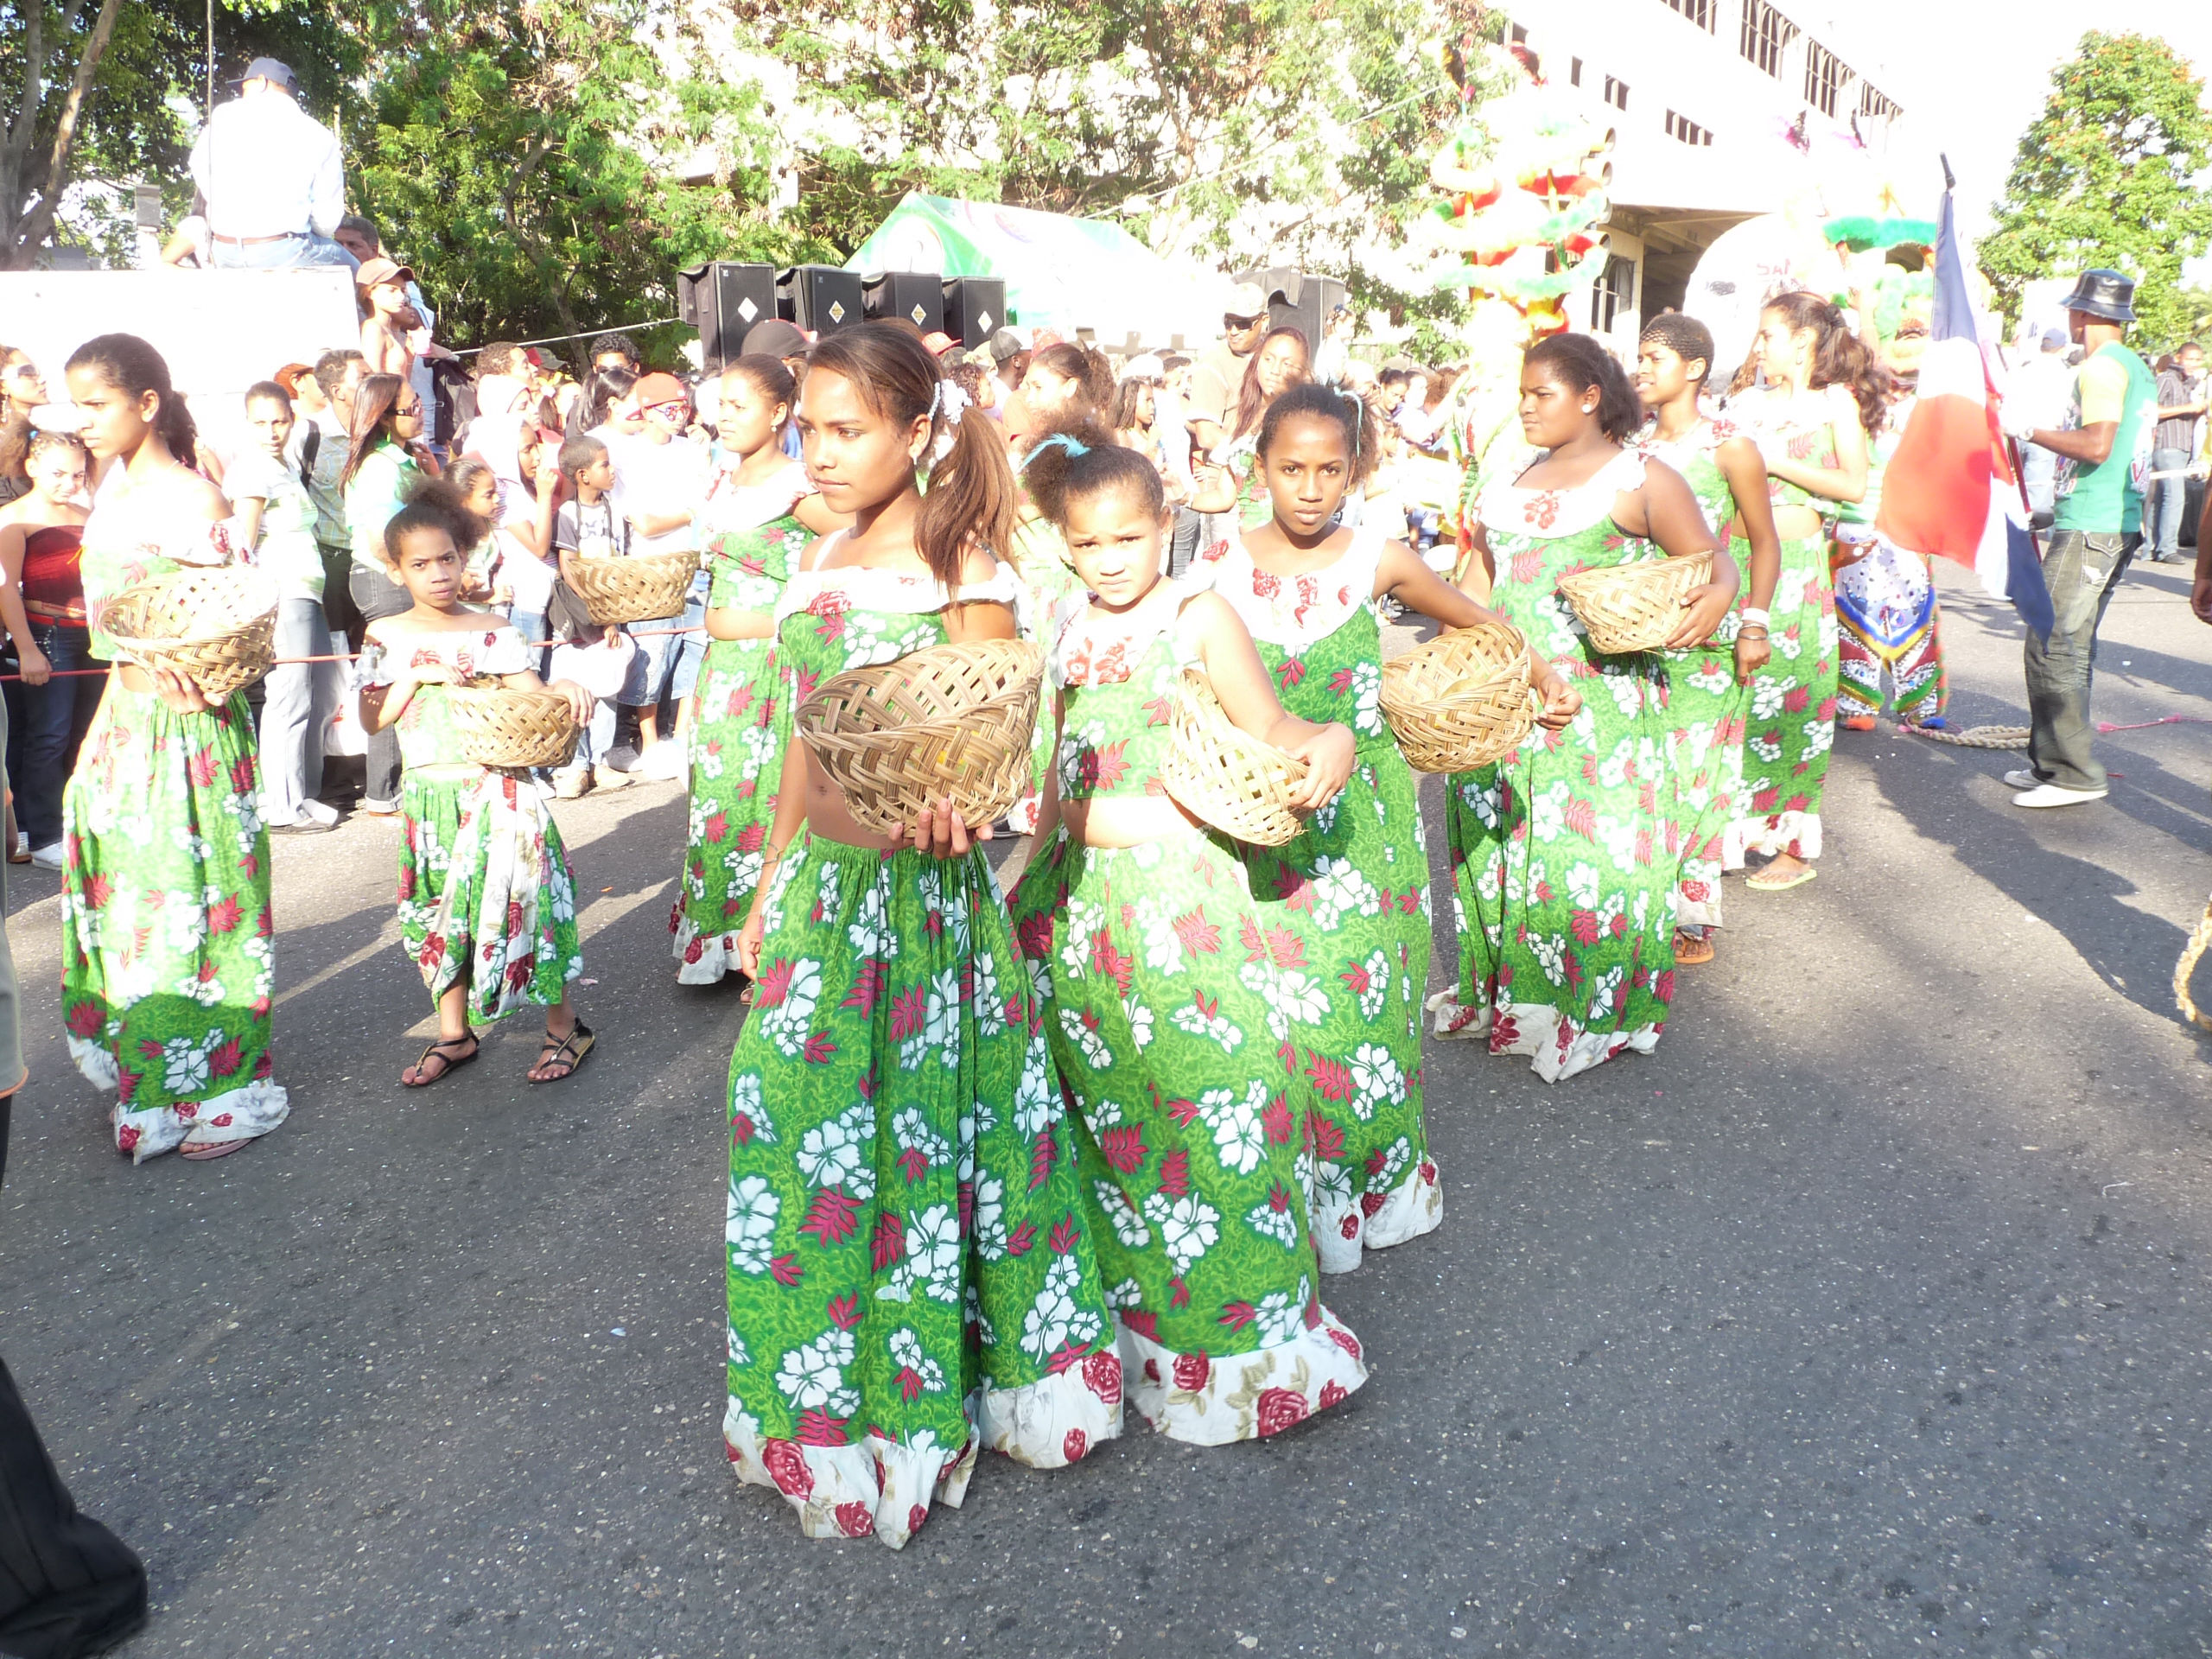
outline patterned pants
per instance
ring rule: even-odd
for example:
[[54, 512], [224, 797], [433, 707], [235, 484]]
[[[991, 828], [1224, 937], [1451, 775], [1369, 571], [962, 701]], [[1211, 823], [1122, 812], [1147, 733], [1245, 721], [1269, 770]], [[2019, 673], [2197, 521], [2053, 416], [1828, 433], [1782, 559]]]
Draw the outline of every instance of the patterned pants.
[[[1942, 716], [1948, 693], [1940, 644], [1938, 605], [1927, 557], [1897, 547], [1885, 538], [1873, 536], [1856, 544], [1865, 550], [1860, 557], [1835, 566], [1834, 582], [1840, 638], [1840, 694], [1846, 714], [1876, 715], [1883, 706], [1883, 671], [1889, 671], [1897, 718], [1918, 725]], [[1838, 554], [1850, 551], [1849, 544], [1839, 543]]]

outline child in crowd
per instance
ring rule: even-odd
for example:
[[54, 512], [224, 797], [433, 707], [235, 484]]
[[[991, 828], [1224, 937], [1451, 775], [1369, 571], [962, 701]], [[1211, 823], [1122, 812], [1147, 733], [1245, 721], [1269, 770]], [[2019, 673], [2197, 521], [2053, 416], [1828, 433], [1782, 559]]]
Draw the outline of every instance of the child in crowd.
[[[411, 601], [410, 609], [371, 623], [368, 682], [361, 693], [362, 722], [372, 732], [397, 727], [404, 760], [404, 836], [400, 856], [399, 918], [404, 940], [436, 1004], [440, 1033], [400, 1079], [408, 1088], [425, 1087], [477, 1058], [480, 1041], [472, 1027], [534, 1005], [547, 1009], [543, 1049], [527, 1075], [533, 1084], [565, 1079], [589, 1056], [596, 1039], [572, 1007], [567, 986], [582, 974], [574, 883], [557, 830], [526, 772], [484, 766], [465, 758], [445, 688], [493, 677], [507, 687], [543, 689], [518, 633], [497, 616], [466, 607], [461, 600], [466, 569], [464, 512], [447, 485], [432, 484], [391, 520], [385, 530], [389, 563]], [[579, 721], [589, 715], [589, 698], [580, 687], [556, 682]]]
[[790, 723], [790, 699], [781, 685], [772, 614], [795, 559], [817, 533], [841, 527], [846, 521], [827, 512], [801, 465], [783, 454], [780, 440], [796, 395], [793, 378], [779, 359], [755, 354], [737, 358], [720, 378], [719, 437], [728, 465], [711, 487], [705, 508], [706, 566], [712, 585], [704, 621], [710, 640], [698, 677], [690, 724], [689, 839], [670, 923], [680, 984], [715, 984], [734, 967], [737, 934], [760, 877], [766, 836], [775, 812]]
[[1366, 1380], [1359, 1342], [1322, 1306], [1301, 1169], [1313, 1130], [1300, 1136], [1279, 1051], [1308, 980], [1275, 946], [1284, 938], [1250, 893], [1236, 843], [1196, 822], [1164, 791], [1171, 709], [1186, 670], [1200, 671], [1237, 727], [1310, 763], [1302, 804], [1330, 811], [1356, 757], [1350, 729], [1287, 714], [1243, 620], [1222, 599], [1164, 576], [1173, 513], [1151, 460], [1096, 429], [1050, 435], [1028, 459], [1030, 493], [1065, 535], [1080, 590], [1060, 608], [1048, 643], [1057, 762], [1046, 775], [1036, 860], [1011, 901], [1058, 1069], [1076, 1109], [1071, 1125], [1090, 1229], [1115, 1317], [1130, 1402], [1160, 1433], [1205, 1445], [1269, 1435], [1344, 1399]]
[[316, 536], [316, 510], [302, 478], [289, 458], [294, 417], [292, 401], [276, 382], [259, 382], [244, 397], [250, 445], [232, 461], [226, 474], [226, 488], [237, 515], [235, 543], [276, 580], [278, 601], [274, 649], [278, 663], [266, 676], [259, 747], [263, 817], [272, 835], [327, 832], [337, 823], [337, 811], [317, 798], [323, 781], [322, 730], [338, 701], [340, 678], [337, 663], [291, 660], [331, 655], [332, 647], [322, 603], [327, 574]]
[[[595, 702], [571, 764], [554, 772], [555, 792], [562, 798], [576, 798], [590, 789], [615, 790], [629, 786], [636, 779], [607, 763], [620, 718], [616, 700], [629, 677], [637, 647], [624, 629], [593, 626], [582, 618], [580, 601], [562, 626], [556, 627], [550, 672], [588, 690]], [[632, 543], [629, 522], [612, 503], [616, 467], [607, 442], [588, 435], [569, 440], [559, 451], [558, 466], [568, 498], [555, 513], [553, 540], [564, 582], [578, 559], [626, 556]]]
[[73, 434], [33, 431], [23, 451], [29, 491], [0, 508], [0, 609], [17, 647], [22, 683], [20, 752], [10, 778], [21, 832], [10, 849], [9, 860], [59, 871], [63, 865], [62, 790], [99, 702], [104, 683], [97, 677], [53, 677], [55, 672], [99, 666], [91, 660], [80, 562], [90, 457], [83, 442]]

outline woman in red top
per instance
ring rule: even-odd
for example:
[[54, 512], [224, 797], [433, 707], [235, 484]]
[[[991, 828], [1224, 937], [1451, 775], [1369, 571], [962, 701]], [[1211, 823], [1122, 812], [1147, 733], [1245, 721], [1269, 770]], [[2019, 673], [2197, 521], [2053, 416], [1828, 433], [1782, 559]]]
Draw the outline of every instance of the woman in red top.
[[105, 683], [100, 677], [48, 678], [53, 671], [92, 666], [79, 562], [89, 457], [75, 435], [41, 431], [32, 435], [25, 459], [30, 491], [0, 510], [0, 622], [16, 643], [23, 678], [21, 694], [21, 752], [10, 771], [16, 798], [16, 821], [35, 864], [59, 870], [62, 851], [60, 796]]

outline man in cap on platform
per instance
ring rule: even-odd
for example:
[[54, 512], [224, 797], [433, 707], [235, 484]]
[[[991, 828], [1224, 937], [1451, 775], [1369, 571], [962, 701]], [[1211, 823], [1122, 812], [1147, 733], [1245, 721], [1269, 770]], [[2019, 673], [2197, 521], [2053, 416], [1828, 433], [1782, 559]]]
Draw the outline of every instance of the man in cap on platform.
[[215, 108], [191, 152], [189, 167], [210, 232], [213, 266], [219, 269], [268, 269], [327, 265], [353, 267], [358, 263], [334, 238], [345, 213], [344, 174], [339, 143], [334, 133], [303, 112], [295, 101], [296, 79], [291, 67], [273, 58], [253, 59], [239, 81], [240, 96]]
[[2122, 343], [2133, 310], [2133, 281], [2116, 270], [2086, 270], [2065, 301], [2071, 339], [2084, 351], [2063, 425], [2055, 429], [2037, 425], [2033, 409], [2004, 416], [2008, 435], [2056, 454], [2054, 522], [2044, 550], [2043, 572], [2056, 619], [2047, 639], [2029, 631], [2024, 664], [2031, 716], [2028, 766], [2005, 774], [2018, 807], [2057, 807], [2101, 800], [2108, 793], [2105, 769], [2093, 754], [2089, 705], [2096, 633], [2107, 603], [2141, 540], [2144, 486], [2157, 406], [2156, 383], [2143, 359]]

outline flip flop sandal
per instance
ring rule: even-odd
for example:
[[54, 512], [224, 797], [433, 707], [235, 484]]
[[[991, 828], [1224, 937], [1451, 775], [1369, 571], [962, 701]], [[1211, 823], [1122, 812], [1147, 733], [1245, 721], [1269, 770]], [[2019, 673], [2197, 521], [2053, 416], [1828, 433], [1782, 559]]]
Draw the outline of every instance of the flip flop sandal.
[[1675, 936], [1675, 957], [1677, 966], [1700, 965], [1711, 962], [1716, 954], [1715, 947], [1709, 935], [1692, 935], [1678, 931]]
[[[440, 1039], [428, 1045], [411, 1069], [416, 1075], [411, 1083], [404, 1074], [401, 1080], [404, 1087], [413, 1089], [426, 1088], [442, 1081], [457, 1069], [474, 1061], [480, 1054], [480, 1039], [473, 1033], [464, 1038], [450, 1039]], [[442, 1069], [436, 1075], [426, 1077], [421, 1075], [423, 1068], [433, 1056], [442, 1061]], [[445, 1052], [463, 1043], [472, 1045], [467, 1053], [458, 1057]]]
[[533, 1084], [556, 1083], [573, 1077], [595, 1047], [595, 1033], [579, 1018], [566, 1037], [556, 1039], [548, 1033], [534, 1071], [541, 1071], [550, 1065], [567, 1065], [568, 1070], [555, 1077], [527, 1078]]
[[1780, 880], [1767, 880], [1759, 876], [1746, 877], [1745, 885], [1750, 889], [1764, 893], [1779, 893], [1787, 891], [1813, 880], [1817, 876], [1818, 869], [1808, 865], [1794, 876]]
[[251, 1137], [223, 1141], [201, 1143], [185, 1143], [180, 1147], [178, 1154], [181, 1160], [194, 1161], [212, 1160], [232, 1154], [251, 1144]]

